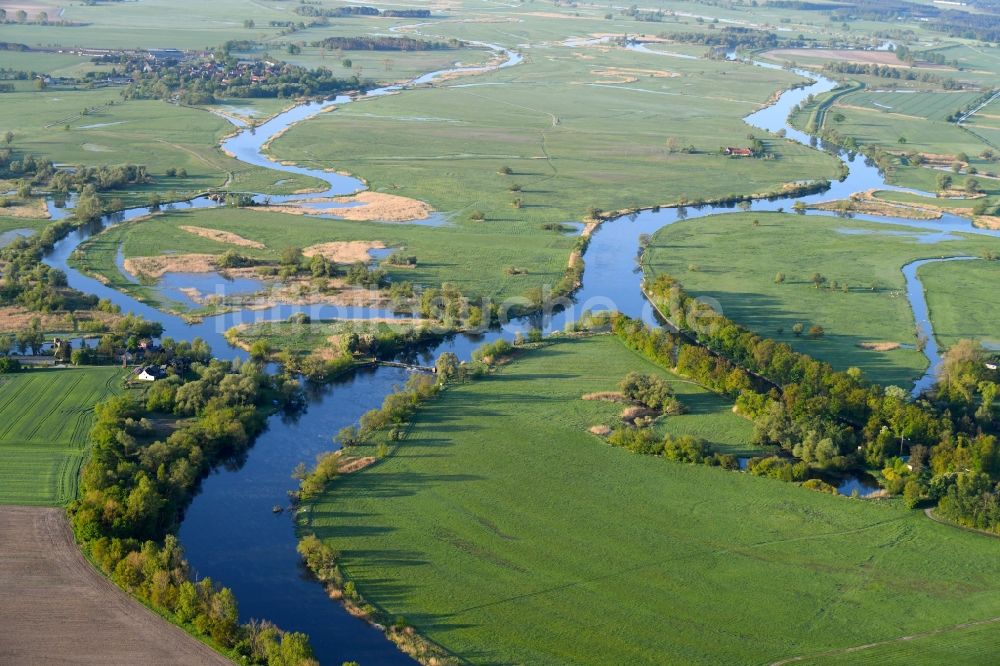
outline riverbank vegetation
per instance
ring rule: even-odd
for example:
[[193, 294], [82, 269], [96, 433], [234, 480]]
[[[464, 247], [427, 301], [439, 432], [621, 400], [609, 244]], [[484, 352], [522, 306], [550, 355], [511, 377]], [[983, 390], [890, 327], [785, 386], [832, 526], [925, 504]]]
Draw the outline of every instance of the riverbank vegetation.
[[79, 497], [68, 507], [74, 532], [86, 555], [118, 585], [176, 623], [233, 656], [250, 663], [274, 665], [312, 663], [308, 640], [303, 634], [282, 632], [268, 624], [240, 624], [236, 601], [230, 590], [217, 586], [209, 577], [194, 582], [174, 534], [182, 513], [205, 476], [217, 466], [244, 453], [264, 427], [271, 402], [290, 408], [300, 402], [299, 385], [285, 375], [266, 376], [257, 365], [213, 361], [192, 363], [189, 376], [173, 375], [150, 386], [142, 396], [123, 395], [98, 404], [89, 437], [92, 449], [81, 475]]
[[[907, 386], [926, 369], [926, 358], [914, 347], [922, 343], [915, 334], [914, 316], [907, 298], [902, 266], [918, 259], [943, 256], [984, 255], [1000, 251], [1000, 240], [967, 234], [933, 235], [919, 228], [841, 218], [748, 212], [680, 221], [654, 234], [642, 260], [649, 280], [664, 272], [678, 277], [692, 295], [713, 299], [727, 317], [758, 334], [786, 344], [840, 370], [858, 366], [874, 382]], [[949, 281], [965, 282], [971, 277], [962, 261], [948, 265]], [[951, 308], [965, 312], [977, 309], [979, 301], [958, 294]], [[959, 337], [974, 337], [975, 331], [966, 327]], [[935, 290], [934, 280], [924, 284], [930, 294]]]
[[[411, 428], [391, 454], [357, 472], [341, 474], [310, 506], [302, 527], [327, 546], [347, 585], [381, 616], [395, 617], [448, 651], [474, 663], [557, 661], [592, 663], [610, 650], [638, 664], [669, 651], [692, 663], [763, 661], [845, 647], [994, 615], [991, 590], [960, 585], [959, 580], [990, 580], [993, 541], [938, 525], [896, 503], [865, 502], [813, 492], [779, 481], [643, 456], [605, 445], [587, 429], [618, 420], [622, 405], [582, 396], [615, 390], [628, 371], [665, 378], [690, 411], [682, 416], [666, 416], [660, 425], [677, 438], [688, 435], [718, 442], [728, 420], [742, 423], [719, 399], [719, 410], [704, 412], [695, 388], [625, 348], [614, 336], [564, 340], [527, 352], [483, 379], [454, 385], [419, 408]], [[835, 605], [819, 619], [803, 623], [804, 614], [847, 585], [854, 589], [851, 605]], [[634, 620], [651, 614], [676, 619], [677, 631], [662, 632], [656, 624]], [[686, 420], [700, 417], [716, 425], [709, 430], [685, 428]], [[400, 550], [409, 556], [373, 559], [366, 553]], [[614, 638], [596, 629], [610, 620], [619, 628]], [[779, 576], [784, 582], [778, 599], [770, 581]], [[707, 579], [740, 581], [739, 585], [709, 585]], [[869, 556], [874, 538], [881, 547], [874, 563]], [[751, 646], [736, 637], [750, 632], [756, 637]], [[661, 566], [683, 557], [685, 567]], [[880, 585], [859, 584], [861, 574]], [[926, 602], [926, 589], [934, 590], [934, 603]], [[744, 424], [740, 441], [748, 447]]]

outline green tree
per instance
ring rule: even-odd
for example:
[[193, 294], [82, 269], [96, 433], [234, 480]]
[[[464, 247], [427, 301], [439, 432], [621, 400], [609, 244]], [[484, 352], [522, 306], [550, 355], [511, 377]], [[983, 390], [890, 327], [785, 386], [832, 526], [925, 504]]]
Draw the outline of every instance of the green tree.
[[438, 358], [435, 364], [435, 369], [440, 381], [444, 382], [456, 376], [460, 366], [458, 357], [453, 352], [444, 352]]
[[253, 342], [249, 351], [251, 359], [258, 361], [263, 361], [268, 358], [271, 352], [271, 345], [265, 340], [261, 339]]

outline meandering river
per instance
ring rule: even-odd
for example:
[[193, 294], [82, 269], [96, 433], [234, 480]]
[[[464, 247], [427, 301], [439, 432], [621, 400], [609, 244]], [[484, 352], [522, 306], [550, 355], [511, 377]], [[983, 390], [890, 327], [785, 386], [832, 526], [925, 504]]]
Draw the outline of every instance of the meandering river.
[[[360, 370], [327, 386], [309, 388], [307, 411], [294, 417], [275, 416], [242, 461], [209, 476], [186, 513], [180, 529], [180, 540], [195, 571], [235, 590], [243, 619], [267, 618], [285, 629], [308, 632], [322, 664], [338, 664], [347, 660], [382, 664], [413, 663], [375, 629], [351, 616], [302, 570], [296, 551], [296, 535], [288, 513], [272, 514], [272, 506], [288, 504], [287, 492], [296, 486], [290, 475], [297, 462], [311, 463], [318, 453], [332, 449], [331, 435], [381, 403], [383, 398], [406, 379], [407, 370], [381, 367]], [[606, 222], [594, 234], [584, 258], [587, 269], [572, 306], [547, 316], [517, 320], [481, 336], [457, 335], [429, 347], [421, 356], [428, 363], [441, 353], [451, 351], [466, 359], [481, 342], [539, 326], [548, 331], [560, 330], [587, 310], [615, 309], [655, 324], [654, 312], [639, 290], [642, 277], [636, 266], [640, 237], [680, 220], [733, 211], [730, 207], [705, 206], [697, 208], [648, 211]], [[77, 230], [57, 244], [44, 261], [64, 271], [71, 287], [108, 299], [127, 310], [163, 324], [164, 334], [177, 339], [204, 338], [220, 358], [243, 356], [242, 350], [231, 347], [222, 334], [233, 325], [267, 319], [283, 319], [295, 312], [308, 312], [313, 318], [386, 316], [385, 312], [372, 309], [281, 304], [265, 310], [232, 312], [192, 324], [146, 305], [83, 274], [67, 264], [72, 251], [103, 225]], [[327, 102], [297, 105], [252, 130], [244, 129], [223, 142], [223, 148], [242, 161], [267, 168], [318, 178], [329, 186], [320, 196], [349, 194], [365, 187], [360, 180], [323, 170], [277, 163], [263, 152], [266, 142], [290, 126], [351, 99], [341, 97]], [[823, 194], [754, 202], [753, 210], [789, 210], [796, 200], [810, 203], [838, 198], [871, 188], [900, 189], [886, 184], [878, 169], [860, 157], [842, 156], [849, 175]], [[810, 146], [811, 137], [785, 124], [790, 110], [809, 95], [830, 91], [836, 82], [809, 72], [797, 72], [814, 83], [802, 88], [787, 91], [772, 105], [745, 118], [750, 125], [772, 132], [785, 130], [788, 139]], [[917, 271], [924, 260], [905, 267], [909, 298], [928, 343], [924, 350], [931, 367], [915, 388], [927, 387], [940, 360]], [[930, 221], [856, 215], [872, 222], [905, 225], [936, 233], [957, 231], [999, 235], [972, 227], [968, 220], [950, 215]], [[522, 56], [502, 48], [485, 44], [504, 59], [491, 67], [462, 67], [430, 73], [405, 84], [372, 91], [367, 95], [379, 95], [429, 83], [453, 71], [478, 72], [518, 64]], [[113, 224], [149, 213], [139, 207], [108, 218], [103, 224]], [[219, 204], [204, 197], [180, 206], [209, 207]], [[317, 194], [270, 198], [279, 202]], [[55, 218], [67, 213], [49, 204]], [[810, 210], [809, 215], [829, 214]]]

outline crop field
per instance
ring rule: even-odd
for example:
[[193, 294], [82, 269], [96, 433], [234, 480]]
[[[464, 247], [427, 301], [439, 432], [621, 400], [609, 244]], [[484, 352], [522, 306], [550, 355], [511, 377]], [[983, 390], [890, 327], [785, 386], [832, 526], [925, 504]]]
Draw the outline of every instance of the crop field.
[[995, 148], [1000, 144], [1000, 99], [996, 99], [976, 113], [967, 120], [964, 126]]
[[[305, 526], [341, 553], [343, 569], [365, 599], [392, 615], [401, 615], [420, 632], [471, 663], [606, 663], [610, 653], [618, 663], [759, 664], [998, 616], [998, 564], [992, 539], [951, 529], [892, 503], [875, 503], [815, 493], [790, 484], [712, 468], [675, 463], [610, 448], [585, 429], [614, 417], [612, 405], [579, 399], [586, 392], [612, 389], [626, 371], [658, 372], [610, 336], [561, 342], [523, 355], [496, 376], [452, 388], [422, 408], [407, 439], [388, 458], [360, 472], [340, 478], [311, 508]], [[733, 432], [726, 419], [738, 419], [721, 405], [709, 418], [716, 433]], [[686, 416], [666, 419], [683, 431]]]
[[950, 345], [962, 338], [976, 339], [996, 345], [1000, 344], [1000, 314], [992, 304], [995, 300], [996, 287], [1000, 282], [1000, 264], [994, 261], [977, 261], [931, 264], [920, 267], [919, 276], [924, 283], [929, 308], [938, 340], [944, 345]]
[[[859, 366], [870, 380], [905, 386], [925, 370], [926, 358], [908, 345], [915, 344], [913, 315], [905, 295], [901, 266], [920, 258], [982, 254], [986, 249], [1000, 250], [999, 240], [963, 234], [935, 242], [920, 229], [839, 218], [770, 213], [727, 214], [685, 221], [664, 228], [655, 235], [643, 261], [648, 277], [664, 271], [679, 279], [690, 294], [715, 299], [726, 316], [764, 336], [786, 342], [798, 351], [828, 362], [837, 369]], [[982, 302], [967, 294], [955, 294], [954, 310], [963, 312]], [[952, 273], [949, 284], [964, 283], [968, 278], [967, 267], [960, 263], [947, 266]], [[824, 328], [823, 337], [795, 336], [792, 326], [801, 322], [806, 332], [813, 324]], [[861, 348], [862, 343], [890, 342], [903, 347], [886, 351]], [[812, 279], [814, 272], [825, 278], [824, 286], [817, 289]], [[933, 293], [936, 281], [930, 279], [925, 286]], [[782, 284], [775, 283], [778, 272], [785, 274]]]
[[[148, 193], [154, 191], [165, 197], [171, 192], [186, 196], [215, 188], [288, 194], [300, 188], [321, 186], [321, 182], [313, 179], [247, 165], [225, 155], [217, 147], [218, 142], [234, 128], [228, 121], [205, 111], [149, 100], [121, 101], [116, 90], [78, 91], [49, 91], [5, 94], [0, 109], [0, 130], [13, 132], [15, 152], [48, 158], [58, 164], [97, 166], [129, 163], [145, 165], [154, 179], [153, 185], [132, 186], [131, 190], [107, 194], [137, 204], [145, 203]], [[166, 177], [167, 168], [186, 169], [188, 177]]]
[[[555, 285], [563, 275], [575, 238], [565, 233], [545, 230], [538, 226], [503, 227], [489, 224], [431, 227], [408, 224], [349, 221], [276, 213], [219, 208], [193, 211], [178, 210], [146, 220], [109, 229], [85, 243], [79, 264], [89, 271], [106, 277], [114, 287], [129, 289], [149, 299], [148, 289], [129, 284], [121, 274], [115, 262], [120, 244], [124, 258], [159, 255], [165, 253], [198, 253], [221, 254], [229, 249], [260, 259], [277, 260], [282, 249], [292, 246], [303, 248], [318, 243], [354, 240], [378, 241], [417, 257], [417, 267], [387, 267], [391, 279], [438, 287], [444, 282], [453, 282], [466, 293], [502, 299], [521, 294], [529, 288], [544, 284]], [[180, 229], [181, 224], [231, 232], [266, 246], [262, 249], [230, 245], [201, 237]], [[511, 274], [507, 267], [524, 267], [525, 273]]]
[[64, 369], [36, 369], [20, 373], [0, 376], [0, 504], [56, 505], [68, 502], [76, 496], [79, 470], [85, 456], [93, 406], [118, 391], [121, 371], [113, 366]]
[[[270, 146], [274, 157], [312, 166], [334, 166], [365, 178], [373, 189], [416, 198], [464, 219], [477, 210], [485, 214], [487, 226], [579, 220], [594, 208], [608, 211], [729, 195], [776, 191], [788, 182], [835, 177], [835, 162], [827, 155], [776, 137], [761, 136], [775, 160], [733, 159], [720, 155], [720, 146], [747, 144], [749, 127], [740, 119], [766, 102], [772, 93], [799, 80], [795, 75], [737, 63], [664, 57], [605, 46], [572, 48], [555, 46], [526, 49], [527, 61], [514, 68], [352, 104], [292, 128]], [[693, 145], [694, 154], [680, 151]]]
[[947, 117], [970, 104], [979, 97], [979, 93], [965, 92], [921, 92], [917, 93], [874, 91], [862, 91], [845, 96], [842, 101], [844, 105], [861, 107], [870, 110], [917, 117], [937, 121], [945, 121]]
[[[976, 96], [963, 93], [920, 92], [916, 93], [882, 93], [862, 92], [846, 95], [838, 100], [826, 117], [826, 127], [834, 129], [842, 135], [854, 137], [860, 145], [875, 145], [891, 151], [916, 151], [925, 153], [954, 155], [960, 152], [976, 155], [989, 146], [974, 135], [944, 120], [945, 116], [958, 110]], [[834, 120], [838, 113], [844, 116], [842, 123]], [[892, 109], [878, 107], [876, 102]]]

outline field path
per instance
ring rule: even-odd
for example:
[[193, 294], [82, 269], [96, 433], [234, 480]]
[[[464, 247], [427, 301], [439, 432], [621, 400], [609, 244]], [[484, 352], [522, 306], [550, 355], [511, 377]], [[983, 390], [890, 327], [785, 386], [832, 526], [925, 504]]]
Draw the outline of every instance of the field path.
[[122, 591], [89, 564], [75, 545], [63, 508], [0, 506], [0, 627], [0, 664], [46, 664], [61, 663], [122, 665], [149, 664], [232, 665], [229, 660], [158, 616]]
[[810, 659], [853, 653], [898, 642], [904, 642], [938, 635], [973, 627], [996, 623], [1000, 623], [1000, 617], [994, 617], [984, 620], [964, 623], [904, 636], [871, 643], [838, 649], [810, 655], [797, 656], [770, 663], [770, 666], [781, 666]]

